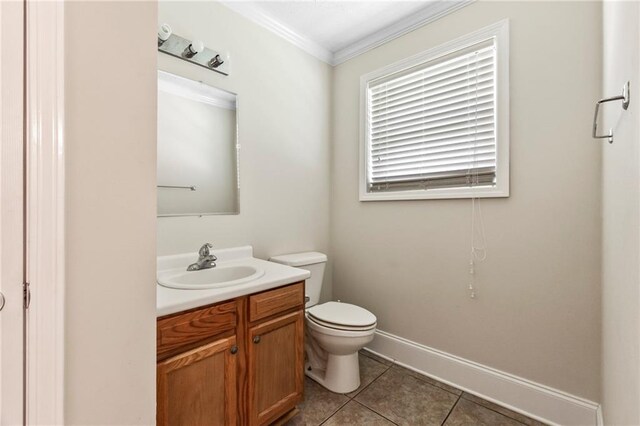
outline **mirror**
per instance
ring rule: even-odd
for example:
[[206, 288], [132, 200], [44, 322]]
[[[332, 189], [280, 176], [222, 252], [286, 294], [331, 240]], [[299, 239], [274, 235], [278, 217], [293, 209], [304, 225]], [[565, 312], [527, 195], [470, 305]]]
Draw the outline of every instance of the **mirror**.
[[237, 132], [237, 96], [229, 92], [159, 70], [158, 78], [157, 191], [158, 197], [157, 202], [158, 216], [171, 216], [229, 214], [239, 214], [239, 195]]

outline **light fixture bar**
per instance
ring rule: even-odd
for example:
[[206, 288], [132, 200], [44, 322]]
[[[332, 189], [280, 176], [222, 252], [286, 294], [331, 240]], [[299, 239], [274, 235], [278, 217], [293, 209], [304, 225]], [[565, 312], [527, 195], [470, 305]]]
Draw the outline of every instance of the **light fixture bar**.
[[[229, 75], [230, 69], [229, 58], [221, 52], [215, 51], [204, 46], [201, 41], [192, 41], [172, 33], [170, 28], [167, 30], [163, 28], [166, 24], [161, 27], [165, 31], [159, 31], [159, 35], [158, 50], [164, 53], [216, 72], [225, 75]], [[161, 40], [160, 35], [165, 39]], [[167, 31], [169, 34], [167, 38]]]

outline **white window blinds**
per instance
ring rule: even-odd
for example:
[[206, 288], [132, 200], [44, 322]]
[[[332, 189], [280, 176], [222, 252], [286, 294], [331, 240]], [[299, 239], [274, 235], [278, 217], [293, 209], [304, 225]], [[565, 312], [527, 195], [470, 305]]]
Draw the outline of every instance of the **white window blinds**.
[[376, 192], [494, 185], [496, 180], [496, 41], [492, 38], [485, 41], [369, 82], [366, 89], [367, 169], [367, 192]]

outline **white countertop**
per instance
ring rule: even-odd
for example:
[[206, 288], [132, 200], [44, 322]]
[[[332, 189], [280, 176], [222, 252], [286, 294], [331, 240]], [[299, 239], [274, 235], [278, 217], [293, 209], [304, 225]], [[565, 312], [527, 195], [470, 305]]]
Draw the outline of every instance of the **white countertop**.
[[[158, 317], [227, 300], [304, 280], [310, 277], [309, 271], [259, 259], [253, 257], [253, 249], [249, 246], [235, 248], [210, 251], [218, 257], [217, 264], [221, 266], [246, 265], [253, 266], [264, 271], [264, 275], [254, 280], [241, 284], [227, 287], [197, 290], [168, 288], [157, 284], [157, 308], [156, 313]], [[182, 266], [186, 269], [189, 264], [194, 262], [198, 257], [197, 253], [184, 254], [158, 257], [158, 271]]]

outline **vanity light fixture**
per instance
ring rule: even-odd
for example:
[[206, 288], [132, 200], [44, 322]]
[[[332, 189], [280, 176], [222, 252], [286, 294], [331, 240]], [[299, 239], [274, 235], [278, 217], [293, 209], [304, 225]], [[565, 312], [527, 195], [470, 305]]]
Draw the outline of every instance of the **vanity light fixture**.
[[213, 50], [206, 47], [202, 41], [198, 39], [189, 40], [174, 33], [169, 24], [164, 23], [158, 27], [158, 50], [164, 53], [200, 66], [224, 75], [229, 75], [229, 57], [222, 52]]

